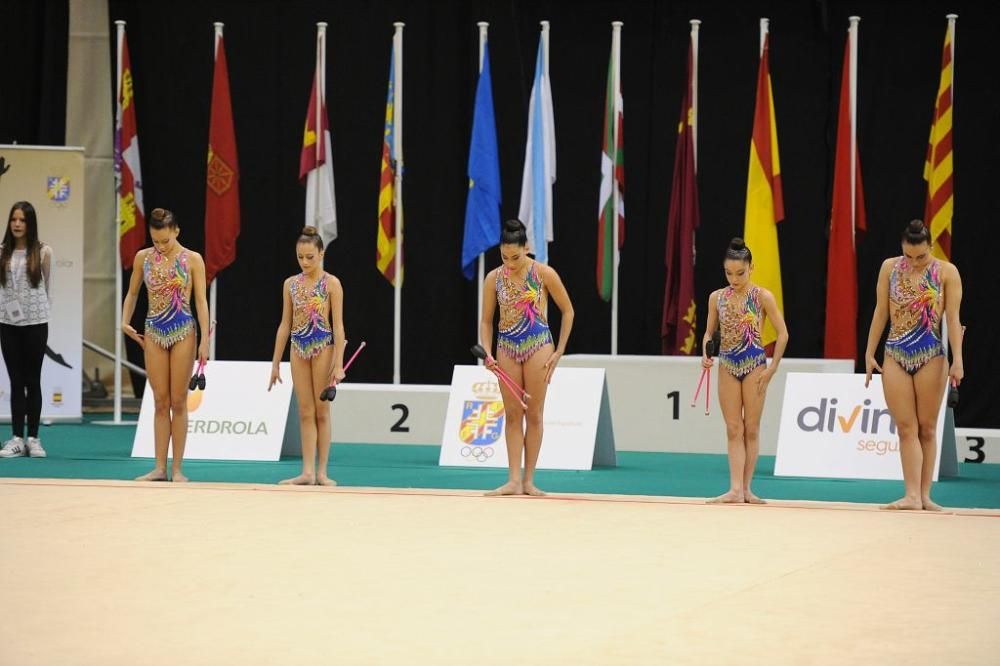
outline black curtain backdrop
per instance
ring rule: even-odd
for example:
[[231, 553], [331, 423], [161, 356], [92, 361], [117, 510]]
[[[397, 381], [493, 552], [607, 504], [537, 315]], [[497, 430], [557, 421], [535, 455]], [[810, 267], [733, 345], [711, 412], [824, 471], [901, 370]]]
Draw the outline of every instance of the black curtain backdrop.
[[[393, 20], [404, 20], [405, 286], [403, 293], [403, 382], [447, 383], [453, 364], [472, 362], [467, 350], [476, 338], [476, 288], [462, 276], [459, 267], [467, 183], [466, 168], [477, 67], [477, 20], [490, 21], [490, 49], [506, 218], [517, 214], [539, 19], [551, 20], [551, 72], [556, 124], [555, 242], [550, 246], [551, 261], [570, 290], [577, 316], [569, 353], [607, 353], [610, 345], [610, 307], [598, 298], [594, 277], [602, 115], [612, 19], [624, 21], [622, 57], [625, 129], [627, 228], [621, 266], [620, 353], [659, 354], [664, 275], [664, 244], [674, 148], [691, 18], [701, 18], [698, 153], [702, 222], [697, 238], [696, 282], [701, 329], [708, 292], [724, 284], [720, 263], [728, 238], [742, 233], [761, 15], [771, 18], [771, 65], [787, 216], [779, 229], [790, 357], [820, 357], [823, 345], [826, 257], [838, 86], [848, 15], [860, 14], [859, 136], [870, 233], [859, 246], [859, 350], [864, 350], [880, 260], [899, 253], [899, 234], [908, 219], [923, 216], [925, 185], [921, 177], [940, 66], [947, 12], [958, 13], [954, 134], [956, 172], [953, 259], [964, 275], [967, 373], [956, 418], [961, 426], [1000, 427], [1000, 416], [990, 403], [1000, 384], [987, 359], [1000, 340], [988, 323], [989, 287], [976, 279], [995, 252], [989, 226], [1000, 214], [996, 196], [1000, 92], [995, 82], [998, 11], [981, 2], [822, 2], [540, 2], [434, 1], [345, 3], [266, 0], [151, 3], [110, 0], [110, 19], [128, 20], [147, 211], [156, 205], [174, 209], [182, 223], [182, 242], [199, 252], [204, 246], [205, 163], [212, 70], [212, 21], [224, 21], [240, 160], [242, 223], [237, 262], [220, 275], [218, 353], [222, 359], [269, 359], [280, 314], [282, 278], [297, 271], [293, 246], [304, 217], [304, 190], [297, 180], [299, 152], [314, 63], [315, 21], [329, 21], [327, 80], [340, 236], [327, 253], [327, 267], [345, 286], [345, 324], [352, 347], [364, 339], [370, 347], [350, 372], [355, 381], [391, 381], [393, 293], [374, 265], [379, 162]], [[18, 124], [46, 115], [45, 94], [25, 83]], [[52, 31], [37, 21], [26, 21], [24, 42], [33, 46]], [[500, 260], [495, 249], [487, 257], [491, 268]], [[23, 55], [6, 45], [7, 57]], [[13, 90], [4, 86], [5, 108]]]

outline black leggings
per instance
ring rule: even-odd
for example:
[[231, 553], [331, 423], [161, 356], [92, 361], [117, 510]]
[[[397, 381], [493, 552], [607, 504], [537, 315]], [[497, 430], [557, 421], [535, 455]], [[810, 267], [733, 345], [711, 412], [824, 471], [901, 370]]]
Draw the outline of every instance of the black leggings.
[[24, 433], [25, 419], [27, 419], [29, 437], [37, 437], [38, 433], [42, 403], [41, 380], [41, 369], [47, 342], [48, 323], [34, 325], [20, 326], [0, 324], [0, 345], [11, 386], [11, 399], [12, 428], [14, 436], [24, 438]]

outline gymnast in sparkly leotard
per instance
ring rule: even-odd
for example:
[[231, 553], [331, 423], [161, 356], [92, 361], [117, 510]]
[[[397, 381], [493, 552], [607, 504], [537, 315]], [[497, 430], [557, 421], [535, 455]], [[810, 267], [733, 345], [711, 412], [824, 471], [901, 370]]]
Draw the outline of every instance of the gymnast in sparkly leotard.
[[[962, 295], [962, 283], [957, 268], [946, 260], [935, 257], [930, 232], [921, 220], [913, 220], [902, 234], [902, 256], [885, 259], [879, 272], [876, 305], [871, 324], [865, 358], [867, 387], [875, 370], [882, 372], [882, 384], [886, 403], [895, 423], [903, 472], [905, 495], [884, 507], [888, 509], [923, 510], [941, 510], [930, 496], [937, 451], [937, 420], [948, 379], [957, 387], [964, 375], [962, 348], [963, 327], [960, 322], [959, 311]], [[885, 345], [884, 363], [881, 367], [874, 356], [887, 323], [890, 330]], [[945, 337], [953, 357], [950, 370], [946, 356]], [[942, 323], [947, 325], [947, 336]]]
[[[143, 347], [147, 374], [155, 405], [154, 428], [155, 468], [136, 480], [150, 481], [171, 480], [177, 482], [188, 480], [181, 471], [187, 431], [187, 402], [188, 386], [196, 353], [200, 360], [208, 360], [209, 325], [205, 265], [200, 254], [186, 249], [177, 242], [179, 227], [172, 212], [158, 207], [151, 212], [148, 225], [154, 247], [141, 250], [135, 255], [128, 293], [123, 304], [122, 331]], [[149, 304], [144, 333], [140, 335], [130, 324], [139, 290], [145, 283]], [[201, 334], [199, 343], [191, 305], [192, 297], [196, 306], [198, 327]], [[167, 471], [167, 459], [172, 446], [173, 456], [169, 477]]]
[[283, 312], [276, 336], [269, 389], [280, 380], [280, 362], [287, 344], [291, 338], [290, 361], [293, 385], [298, 404], [302, 454], [302, 473], [280, 483], [299, 485], [336, 485], [328, 475], [328, 467], [331, 438], [330, 405], [320, 399], [321, 392], [332, 382], [338, 382], [344, 378], [343, 355], [346, 344], [343, 321], [343, 289], [339, 279], [323, 270], [324, 249], [323, 241], [314, 227], [306, 226], [296, 242], [296, 254], [301, 272], [285, 280], [282, 293]]
[[[726, 426], [731, 488], [724, 494], [709, 501], [715, 503], [764, 503], [750, 490], [759, 450], [759, 433], [761, 416], [768, 384], [776, 371], [788, 341], [788, 332], [783, 317], [771, 292], [752, 283], [750, 278], [753, 270], [752, 254], [741, 238], [733, 238], [727, 250], [723, 266], [729, 286], [715, 291], [710, 295], [703, 350], [707, 347], [718, 327], [720, 334], [718, 397]], [[773, 357], [768, 367], [763, 333], [767, 321], [772, 324], [775, 334]], [[707, 352], [703, 352], [702, 367], [712, 368], [713, 360]]]
[[[500, 381], [505, 413], [505, 434], [509, 468], [509, 481], [489, 494], [494, 495], [526, 494], [543, 495], [534, 482], [534, 473], [542, 441], [542, 419], [547, 386], [566, 347], [574, 319], [573, 306], [556, 270], [529, 257], [525, 226], [518, 220], [504, 221], [500, 249], [503, 265], [487, 274], [483, 286], [483, 308], [480, 330], [481, 345], [488, 350], [492, 349], [495, 313], [499, 308], [499, 325], [497, 331], [497, 359], [487, 358], [487, 367], [502, 369], [529, 394], [526, 411], [518, 400]], [[560, 310], [561, 322], [558, 346], [554, 345], [546, 314], [549, 296]], [[522, 455], [524, 464], [523, 476], [521, 467]]]

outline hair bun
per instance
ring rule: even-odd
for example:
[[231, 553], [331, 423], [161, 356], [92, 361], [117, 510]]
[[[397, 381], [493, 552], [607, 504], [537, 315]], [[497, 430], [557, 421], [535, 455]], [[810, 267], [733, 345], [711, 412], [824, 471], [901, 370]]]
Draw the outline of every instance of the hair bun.
[[513, 218], [504, 221], [503, 225], [503, 229], [509, 232], [526, 231], [525, 225], [519, 219]]
[[730, 242], [729, 247], [733, 250], [738, 252], [743, 251], [746, 247], [745, 241], [739, 237], [734, 237]]
[[307, 236], [318, 236], [318, 230], [313, 226], [305, 226], [302, 231], [300, 235]]
[[168, 211], [162, 208], [154, 208], [151, 212], [151, 216], [155, 219], [163, 219], [168, 215]]
[[914, 219], [909, 222], [907, 230], [911, 233], [916, 234], [922, 233], [925, 228], [923, 221], [919, 219]]

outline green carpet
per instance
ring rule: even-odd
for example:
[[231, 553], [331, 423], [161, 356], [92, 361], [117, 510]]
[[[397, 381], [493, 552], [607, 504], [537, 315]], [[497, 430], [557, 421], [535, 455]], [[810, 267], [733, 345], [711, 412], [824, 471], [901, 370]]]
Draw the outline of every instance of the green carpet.
[[[538, 486], [550, 492], [708, 497], [724, 492], [728, 484], [728, 469], [725, 455], [665, 453], [618, 452], [618, 466], [583, 472], [542, 470], [537, 475]], [[342, 486], [490, 490], [506, 480], [505, 470], [438, 467], [438, 446], [343, 444], [333, 446], [330, 473]], [[111, 427], [87, 424], [44, 427], [40, 435], [50, 457], [43, 459], [17, 458], [0, 460], [0, 477], [129, 480], [151, 469], [149, 460], [129, 458], [135, 427]], [[883, 503], [896, 499], [902, 492], [901, 482], [774, 477], [774, 457], [761, 457], [754, 484], [755, 492], [764, 498], [873, 503]], [[960, 464], [960, 477], [940, 481], [935, 487], [934, 499], [946, 507], [1000, 509], [1000, 465]], [[272, 483], [299, 473], [301, 462], [295, 457], [273, 462], [186, 461], [185, 472], [193, 481], [218, 482]]]

